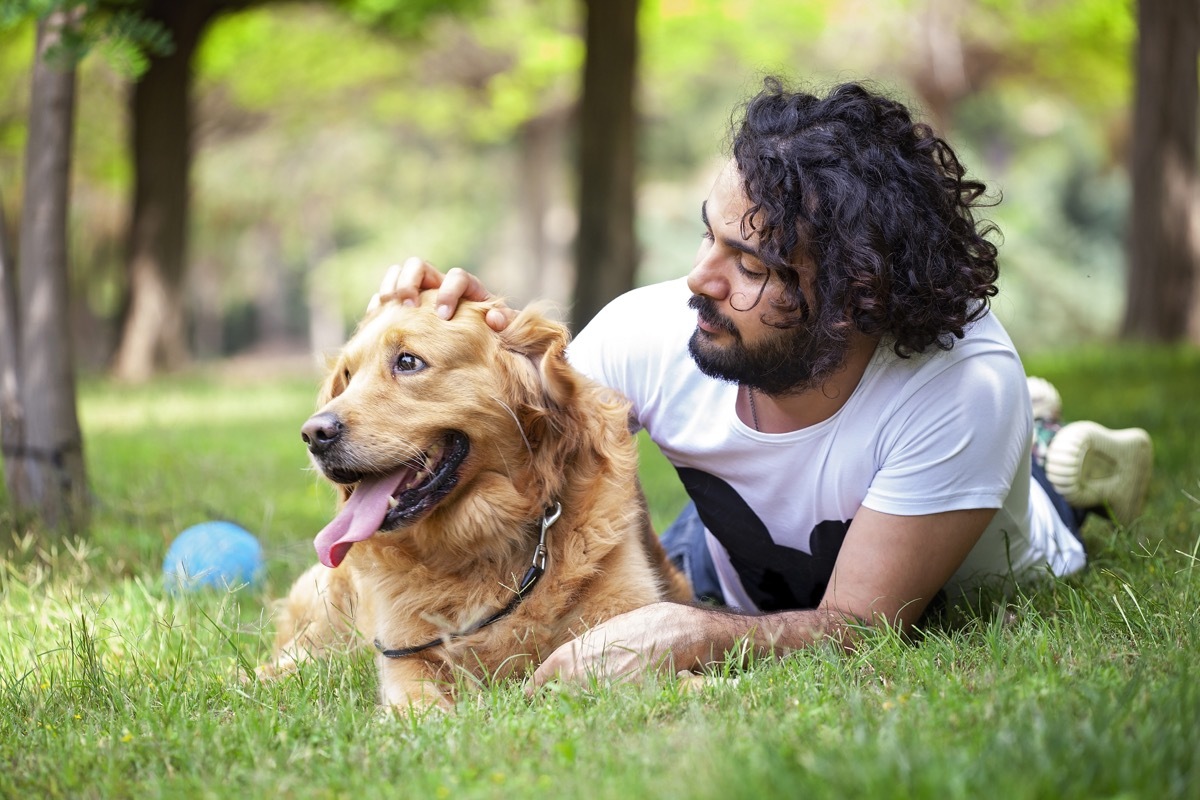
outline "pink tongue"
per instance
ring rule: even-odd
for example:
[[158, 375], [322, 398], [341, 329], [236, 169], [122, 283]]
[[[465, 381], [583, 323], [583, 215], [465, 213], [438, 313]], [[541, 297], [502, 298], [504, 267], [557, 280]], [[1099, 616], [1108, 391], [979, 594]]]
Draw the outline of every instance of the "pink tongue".
[[314, 545], [321, 563], [330, 568], [336, 568], [342, 561], [353, 543], [367, 539], [377, 532], [389, 508], [389, 498], [409, 471], [402, 469], [394, 473], [380, 477], [362, 479], [339, 513], [314, 539]]

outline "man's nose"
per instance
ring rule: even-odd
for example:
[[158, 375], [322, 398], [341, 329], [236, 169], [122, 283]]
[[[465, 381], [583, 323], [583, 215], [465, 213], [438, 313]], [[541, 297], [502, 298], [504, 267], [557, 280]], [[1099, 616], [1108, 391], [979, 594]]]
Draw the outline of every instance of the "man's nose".
[[710, 247], [701, 252], [687, 278], [687, 284], [693, 294], [708, 296], [716, 300], [723, 300], [729, 292], [729, 286], [728, 279], [721, 267], [716, 247]]

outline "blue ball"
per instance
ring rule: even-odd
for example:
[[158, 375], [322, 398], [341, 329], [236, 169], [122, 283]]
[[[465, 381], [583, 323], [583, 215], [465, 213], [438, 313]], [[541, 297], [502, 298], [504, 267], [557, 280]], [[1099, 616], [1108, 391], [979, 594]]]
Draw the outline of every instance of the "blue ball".
[[257, 583], [261, 577], [264, 565], [262, 548], [255, 536], [236, 524], [225, 521], [209, 521], [186, 528], [171, 544], [164, 559], [163, 566], [166, 587], [171, 591], [183, 590], [188, 591], [206, 587], [228, 590]]

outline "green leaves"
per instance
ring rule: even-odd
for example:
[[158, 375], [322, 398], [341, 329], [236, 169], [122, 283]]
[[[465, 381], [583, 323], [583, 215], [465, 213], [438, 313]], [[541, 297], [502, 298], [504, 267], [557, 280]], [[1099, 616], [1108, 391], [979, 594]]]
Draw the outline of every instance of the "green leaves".
[[75, 66], [94, 49], [98, 49], [114, 69], [128, 77], [137, 77], [148, 68], [150, 57], [167, 55], [174, 49], [169, 33], [161, 24], [142, 17], [138, 0], [8, 0], [0, 9], [0, 31], [13, 28], [30, 19], [42, 20], [56, 12], [69, 12], [73, 18], [62, 29], [62, 40], [46, 51], [46, 60], [65, 66]]
[[416, 37], [426, 28], [433, 17], [439, 15], [478, 12], [485, 4], [485, 0], [342, 0], [342, 4], [357, 22], [405, 37]]

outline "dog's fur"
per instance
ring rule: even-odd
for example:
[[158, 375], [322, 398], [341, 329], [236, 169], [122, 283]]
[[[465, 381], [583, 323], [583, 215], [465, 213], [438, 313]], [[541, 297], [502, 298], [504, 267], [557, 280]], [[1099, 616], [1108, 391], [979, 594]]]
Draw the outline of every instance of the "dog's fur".
[[423, 460], [452, 430], [465, 434], [470, 446], [447, 492], [409, 521], [384, 520], [381, 531], [326, 559], [345, 561], [333, 569], [319, 563], [301, 575], [281, 605], [274, 656], [257, 671], [264, 678], [288, 673], [301, 660], [346, 646], [412, 647], [466, 629], [507, 605], [531, 562], [546, 509], [561, 503], [561, 516], [547, 531], [548, 558], [545, 575], [508, 616], [474, 633], [401, 659], [377, 657], [382, 703], [396, 707], [450, 704], [459, 670], [482, 679], [524, 674], [564, 643], [603, 620], [659, 600], [691, 601], [687, 580], [669, 563], [651, 527], [636, 477], [636, 453], [624, 401], [571, 369], [564, 358], [567, 330], [534, 310], [524, 311], [499, 334], [483, 322], [489, 304], [463, 303], [449, 322], [435, 317], [433, 293], [426, 291], [415, 308], [389, 300], [368, 315], [341, 354], [319, 395], [320, 410], [304, 427], [317, 468], [338, 486], [342, 510], [361, 481]]

